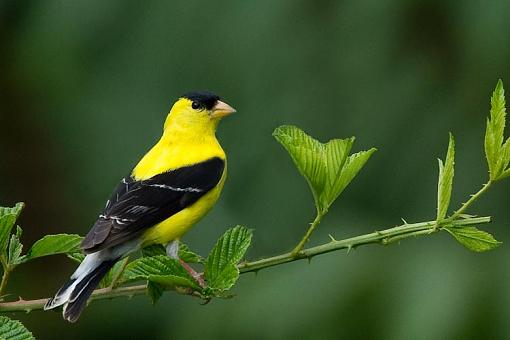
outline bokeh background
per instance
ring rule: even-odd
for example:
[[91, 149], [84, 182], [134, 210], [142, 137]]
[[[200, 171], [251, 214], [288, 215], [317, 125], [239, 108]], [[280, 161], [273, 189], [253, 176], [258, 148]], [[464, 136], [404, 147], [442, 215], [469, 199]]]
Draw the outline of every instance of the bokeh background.
[[[306, 184], [270, 133], [281, 124], [295, 124], [321, 140], [356, 135], [355, 152], [374, 146], [380, 149], [339, 199], [312, 238], [311, 245], [327, 241], [329, 234], [344, 238], [399, 224], [401, 216], [411, 223], [435, 217], [437, 159], [445, 155], [449, 130], [457, 137], [457, 154], [453, 207], [458, 206], [487, 179], [482, 143], [490, 95], [499, 77], [510, 85], [510, 36], [507, 28], [509, 1], [255, 1], [0, 1], [0, 203], [7, 206], [23, 200], [28, 205], [20, 220], [25, 248], [47, 233], [86, 233], [114, 186], [159, 137], [168, 108], [181, 93], [197, 89], [212, 89], [239, 110], [221, 124], [218, 135], [229, 156], [229, 178], [218, 206], [184, 238], [190, 246], [205, 255], [228, 225], [243, 224], [256, 230], [248, 258], [254, 259], [290, 250], [300, 238], [314, 214], [312, 199]], [[338, 252], [317, 257], [309, 264], [303, 261], [242, 276], [231, 300], [215, 300], [203, 307], [195, 299], [168, 293], [153, 307], [146, 296], [92, 303], [77, 324], [66, 324], [59, 313], [16, 314], [39, 339], [196, 339], [340, 339], [510, 339], [510, 247], [504, 246], [485, 254], [470, 253], [444, 233], [429, 237], [407, 240], [398, 245], [362, 247], [350, 253]], [[13, 275], [8, 291], [26, 299], [50, 296], [76, 266], [63, 257], [51, 257], [21, 266]], [[469, 212], [494, 216], [494, 223], [486, 227], [502, 241], [510, 244], [510, 181], [499, 184]]]

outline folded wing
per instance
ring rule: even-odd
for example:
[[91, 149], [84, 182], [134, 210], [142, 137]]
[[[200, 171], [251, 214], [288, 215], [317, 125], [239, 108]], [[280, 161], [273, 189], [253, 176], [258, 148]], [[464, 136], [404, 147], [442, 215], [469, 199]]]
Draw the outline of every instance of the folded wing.
[[146, 180], [137, 181], [131, 177], [124, 178], [119, 184], [108, 201], [103, 212], [84, 239], [81, 245], [84, 252], [91, 253], [103, 249], [112, 247], [136, 238], [149, 228], [190, 206], [212, 189], [220, 182], [225, 166], [224, 160], [216, 157], [203, 162], [180, 168], [157, 175]]

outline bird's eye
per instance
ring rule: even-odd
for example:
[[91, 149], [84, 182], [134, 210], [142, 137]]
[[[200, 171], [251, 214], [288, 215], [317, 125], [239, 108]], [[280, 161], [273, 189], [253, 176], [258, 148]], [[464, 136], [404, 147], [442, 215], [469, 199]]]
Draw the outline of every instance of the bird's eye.
[[195, 110], [201, 109], [202, 107], [202, 106], [199, 102], [195, 101], [193, 101], [191, 106], [193, 106], [191, 107]]

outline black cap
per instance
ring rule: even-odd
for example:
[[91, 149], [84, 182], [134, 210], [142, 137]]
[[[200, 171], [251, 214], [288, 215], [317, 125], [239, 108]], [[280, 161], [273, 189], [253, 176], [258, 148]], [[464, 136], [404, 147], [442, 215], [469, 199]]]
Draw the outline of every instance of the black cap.
[[213, 93], [208, 91], [199, 91], [195, 92], [190, 92], [185, 94], [180, 97], [185, 98], [197, 103], [200, 107], [203, 107], [207, 109], [207, 110], [211, 110], [220, 98], [220, 97]]

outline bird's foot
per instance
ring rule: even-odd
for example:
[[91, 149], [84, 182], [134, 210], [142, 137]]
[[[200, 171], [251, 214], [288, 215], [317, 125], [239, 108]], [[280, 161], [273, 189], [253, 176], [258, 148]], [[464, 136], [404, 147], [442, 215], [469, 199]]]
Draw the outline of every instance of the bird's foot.
[[194, 269], [181, 259], [179, 259], [179, 261], [183, 267], [195, 280], [200, 286], [202, 288], [206, 288], [206, 284], [204, 279], [202, 275], [194, 270]]
[[179, 239], [176, 239], [167, 244], [166, 249], [167, 255], [172, 258], [178, 260], [183, 267], [194, 279], [200, 286], [202, 288], [206, 288], [206, 283], [201, 274], [197, 272], [183, 260], [179, 258]]

